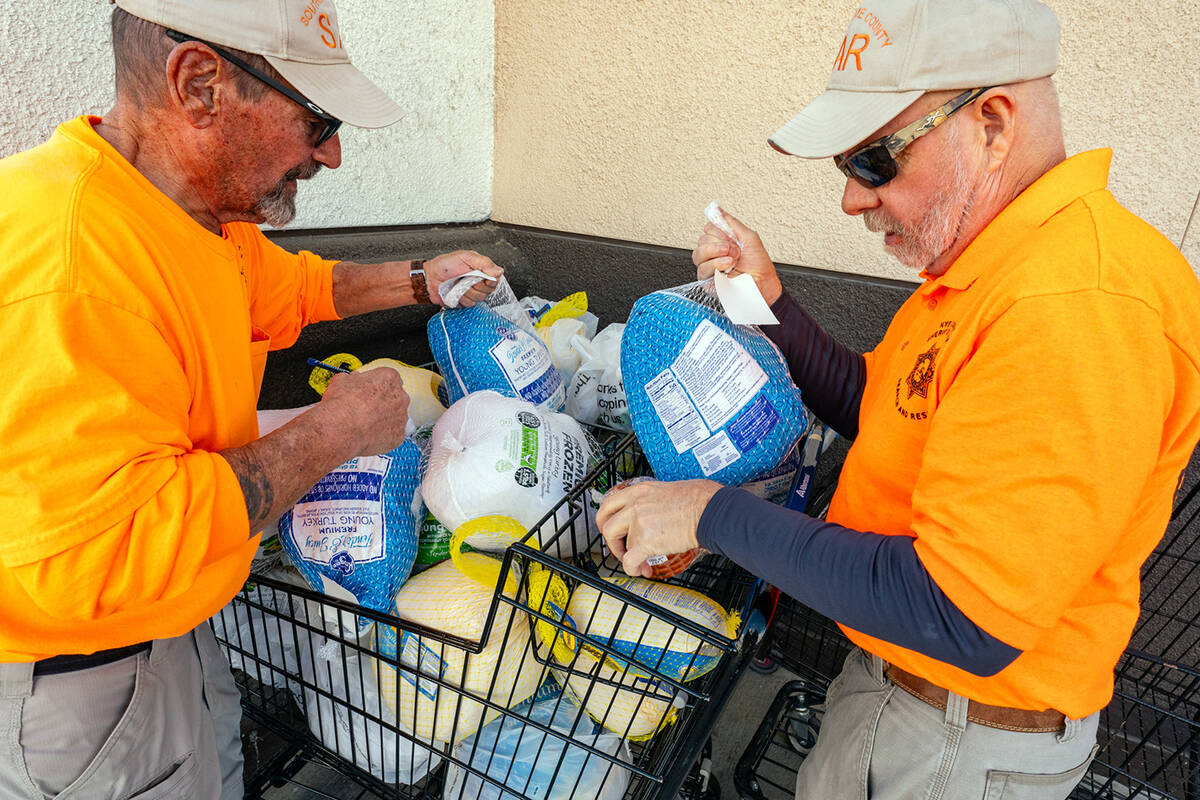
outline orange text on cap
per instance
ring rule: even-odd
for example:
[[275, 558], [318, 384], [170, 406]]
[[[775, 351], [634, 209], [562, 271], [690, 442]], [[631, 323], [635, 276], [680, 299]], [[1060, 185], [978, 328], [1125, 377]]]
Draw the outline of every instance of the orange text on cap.
[[317, 10], [324, 1], [325, 0], [311, 0], [305, 8], [301, 16], [300, 21], [306, 26], [308, 26], [316, 14]]
[[[861, 55], [871, 43], [871, 37], [865, 33], [854, 33], [843, 38], [834, 66], [836, 70], [844, 70], [851, 56], [854, 57], [856, 71], [863, 71], [862, 59]], [[881, 19], [875, 14], [864, 7], [860, 7], [857, 11], [854, 20], [862, 19], [865, 24], [880, 41], [880, 47], [887, 47], [893, 43]]]

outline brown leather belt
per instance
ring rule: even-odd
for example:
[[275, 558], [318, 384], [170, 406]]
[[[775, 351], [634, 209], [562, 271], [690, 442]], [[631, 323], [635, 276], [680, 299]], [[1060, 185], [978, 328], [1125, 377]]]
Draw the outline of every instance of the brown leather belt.
[[[989, 727], [1011, 731], [1038, 733], [1062, 731], [1065, 726], [1065, 714], [1054, 710], [1036, 711], [989, 705], [969, 699], [967, 717], [968, 721]], [[902, 670], [894, 665], [887, 664], [886, 671], [888, 678], [899, 687], [920, 700], [940, 710], [946, 710], [949, 691], [929, 681]]]

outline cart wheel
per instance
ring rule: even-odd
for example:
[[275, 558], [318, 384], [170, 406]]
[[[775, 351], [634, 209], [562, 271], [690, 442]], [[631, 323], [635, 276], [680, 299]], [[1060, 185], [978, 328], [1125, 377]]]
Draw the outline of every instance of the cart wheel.
[[790, 747], [796, 752], [806, 757], [815, 745], [820, 729], [820, 723], [824, 708], [817, 708], [825, 701], [822, 693], [799, 692], [793, 697], [786, 716], [785, 734]]
[[787, 722], [786, 734], [789, 745], [794, 751], [806, 757], [815, 745], [819, 727], [812, 719], [802, 719], [798, 717], [792, 717]]
[[757, 658], [753, 658], [749, 664], [749, 668], [756, 673], [764, 675], [769, 675], [775, 673], [779, 667], [779, 663], [774, 659], [768, 656], [761, 659]]

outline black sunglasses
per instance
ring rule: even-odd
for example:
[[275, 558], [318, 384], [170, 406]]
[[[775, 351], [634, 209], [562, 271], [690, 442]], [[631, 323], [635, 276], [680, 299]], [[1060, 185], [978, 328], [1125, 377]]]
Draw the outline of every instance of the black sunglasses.
[[172, 30], [166, 30], [166, 36], [179, 43], [193, 41], [206, 45], [220, 56], [307, 110], [323, 122], [324, 126], [313, 145], [314, 149], [332, 137], [342, 125], [342, 121], [329, 114], [298, 92], [280, 83], [219, 46], [207, 41]]
[[985, 87], [966, 91], [914, 122], [891, 134], [887, 135], [844, 156], [840, 155], [834, 157], [835, 164], [841, 172], [868, 188], [879, 188], [897, 176], [899, 166], [895, 157], [914, 141], [942, 124], [952, 114], [972, 102], [992, 87]]

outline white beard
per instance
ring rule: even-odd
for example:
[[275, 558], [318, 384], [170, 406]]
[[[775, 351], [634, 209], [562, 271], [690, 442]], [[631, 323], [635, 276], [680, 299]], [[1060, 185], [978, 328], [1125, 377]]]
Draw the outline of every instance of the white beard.
[[885, 249], [902, 264], [918, 270], [926, 269], [953, 245], [969, 218], [976, 196], [977, 186], [970, 172], [966, 155], [960, 146], [956, 127], [946, 131], [950, 138], [946, 150], [950, 157], [942, 176], [942, 188], [930, 201], [926, 212], [908, 227], [876, 208], [863, 212], [864, 223], [871, 232], [894, 232], [900, 234], [902, 241], [896, 245], [885, 245]]

